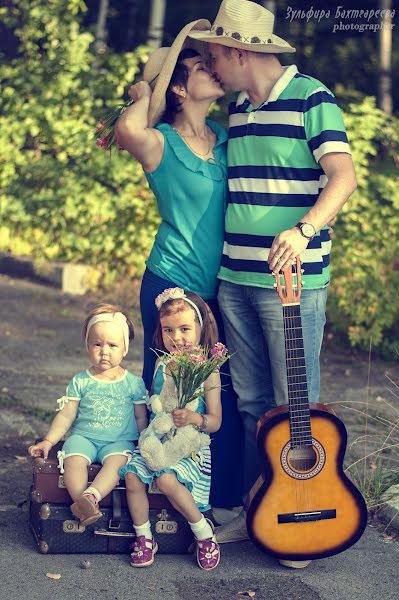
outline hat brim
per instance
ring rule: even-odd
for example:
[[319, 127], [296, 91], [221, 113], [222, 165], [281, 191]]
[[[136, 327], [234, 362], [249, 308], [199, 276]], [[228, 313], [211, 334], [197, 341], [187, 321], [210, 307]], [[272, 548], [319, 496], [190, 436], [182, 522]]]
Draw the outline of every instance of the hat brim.
[[291, 53], [296, 52], [296, 49], [288, 44], [285, 40], [274, 34], [270, 35], [269, 38], [272, 41], [268, 43], [257, 43], [243, 42], [228, 36], [222, 36], [218, 35], [213, 31], [210, 30], [206, 31], [193, 31], [188, 34], [188, 37], [202, 42], [219, 44], [224, 46], [248, 50], [248, 51], [266, 53]]
[[165, 96], [179, 55], [182, 50], [188, 47], [198, 51], [201, 54], [207, 54], [207, 47], [206, 43], [199, 39], [189, 38], [189, 33], [195, 30], [209, 30], [211, 26], [210, 22], [205, 19], [199, 19], [188, 24], [179, 32], [171, 46], [167, 57], [157, 78], [153, 91], [150, 102], [148, 114], [148, 124], [151, 128], [157, 123], [164, 112], [166, 107], [166, 103]]

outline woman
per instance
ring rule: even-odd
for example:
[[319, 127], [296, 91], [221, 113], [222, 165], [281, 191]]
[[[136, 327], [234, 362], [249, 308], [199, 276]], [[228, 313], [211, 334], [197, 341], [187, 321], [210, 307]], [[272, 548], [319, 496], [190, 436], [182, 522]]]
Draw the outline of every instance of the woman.
[[[224, 216], [227, 192], [226, 165], [227, 133], [219, 124], [206, 118], [210, 105], [224, 94], [219, 82], [207, 69], [203, 56], [194, 48], [184, 48], [188, 34], [194, 29], [209, 28], [209, 21], [199, 20], [185, 26], [170, 48], [160, 48], [151, 55], [144, 70], [144, 80], [130, 87], [129, 95], [135, 101], [122, 115], [114, 128], [118, 143], [142, 164], [147, 179], [156, 199], [162, 220], [146, 265], [140, 296], [141, 311], [144, 330], [144, 363], [143, 376], [146, 386], [150, 390], [156, 356], [152, 349], [157, 317], [155, 299], [165, 288], [178, 287], [195, 292], [206, 300], [215, 316], [219, 330], [219, 340], [224, 341], [223, 326], [217, 302], [217, 275], [222, 254], [224, 231]], [[222, 398], [223, 416], [222, 427], [212, 440], [212, 473], [211, 504], [216, 507], [230, 507], [242, 504], [241, 489], [241, 423], [228, 373], [222, 377]], [[191, 46], [199, 44], [189, 39]]]

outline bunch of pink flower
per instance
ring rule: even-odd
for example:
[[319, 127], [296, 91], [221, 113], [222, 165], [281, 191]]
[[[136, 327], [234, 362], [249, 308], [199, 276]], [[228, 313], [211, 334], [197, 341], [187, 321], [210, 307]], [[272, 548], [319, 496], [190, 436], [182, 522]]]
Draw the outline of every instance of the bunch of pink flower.
[[228, 350], [225, 345], [220, 342], [219, 342], [214, 345], [210, 352], [213, 357], [218, 360], [222, 360], [228, 354]]
[[216, 343], [212, 349], [200, 346], [195, 346], [191, 343], [187, 343], [189, 344], [170, 353], [165, 352], [163, 355], [158, 355], [167, 368], [167, 373], [172, 377], [175, 384], [178, 396], [178, 407], [183, 408], [191, 401], [203, 395], [203, 385], [213, 372], [219, 372], [220, 368], [230, 357], [227, 349], [222, 343]]
[[132, 104], [133, 100], [129, 100], [108, 113], [99, 122], [96, 127], [96, 146], [105, 150], [110, 150], [114, 147], [119, 150], [123, 150], [116, 142], [114, 129], [117, 121], [126, 108]]

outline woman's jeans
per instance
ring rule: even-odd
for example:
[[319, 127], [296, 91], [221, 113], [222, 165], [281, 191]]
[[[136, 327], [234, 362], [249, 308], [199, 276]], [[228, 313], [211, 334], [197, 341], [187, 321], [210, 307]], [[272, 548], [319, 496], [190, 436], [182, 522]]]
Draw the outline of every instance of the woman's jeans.
[[[229, 362], [233, 385], [238, 397], [238, 407], [244, 426], [244, 493], [248, 492], [260, 474], [260, 467], [256, 442], [256, 425], [259, 418], [266, 412], [277, 405], [288, 403], [288, 394], [284, 336], [283, 315], [281, 301], [275, 289], [233, 284], [222, 280], [219, 288], [218, 299], [223, 318], [227, 345], [233, 355]], [[301, 311], [309, 402], [319, 402], [320, 376], [319, 358], [324, 330], [327, 293], [327, 288], [301, 291]]]

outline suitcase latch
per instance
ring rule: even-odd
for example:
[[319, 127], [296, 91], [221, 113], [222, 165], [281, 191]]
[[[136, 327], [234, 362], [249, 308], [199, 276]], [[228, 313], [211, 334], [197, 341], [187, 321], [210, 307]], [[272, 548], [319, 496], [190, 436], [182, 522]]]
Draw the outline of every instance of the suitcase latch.
[[85, 526], [82, 526], [78, 521], [74, 520], [65, 520], [63, 523], [63, 532], [66, 533], [80, 534], [85, 532]]
[[155, 531], [160, 534], [173, 534], [177, 533], [178, 525], [176, 521], [172, 521], [168, 520], [169, 515], [166, 509], [162, 509], [160, 514], [157, 515], [159, 518], [155, 525]]

